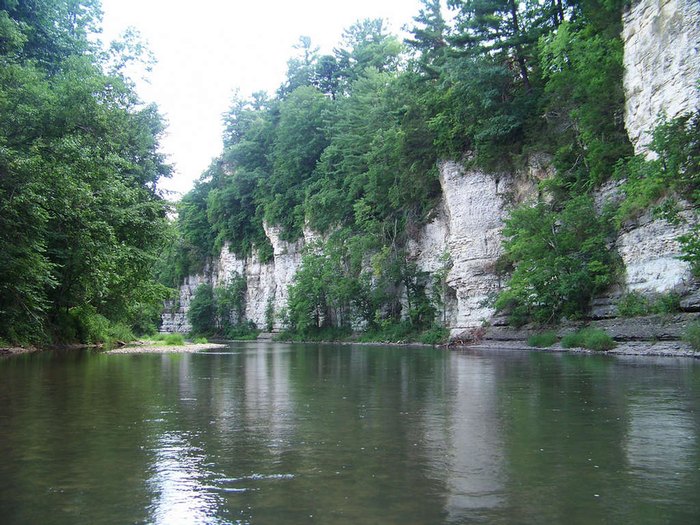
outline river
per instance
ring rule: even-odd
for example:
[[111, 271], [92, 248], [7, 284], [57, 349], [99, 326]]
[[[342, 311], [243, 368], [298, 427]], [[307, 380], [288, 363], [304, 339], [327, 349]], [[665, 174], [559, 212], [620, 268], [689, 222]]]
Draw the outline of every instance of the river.
[[459, 353], [423, 348], [257, 343], [233, 343], [223, 349], [196, 354], [111, 355], [95, 351], [28, 354], [0, 360], [0, 524], [34, 524], [381, 524], [700, 523], [700, 362], [689, 359], [616, 357], [505, 351]]

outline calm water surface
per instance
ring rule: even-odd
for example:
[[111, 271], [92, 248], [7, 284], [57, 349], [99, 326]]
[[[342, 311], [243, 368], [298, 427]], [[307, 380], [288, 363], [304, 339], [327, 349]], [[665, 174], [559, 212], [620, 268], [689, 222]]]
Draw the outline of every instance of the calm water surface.
[[458, 354], [426, 349], [238, 343], [220, 351], [181, 355], [106, 355], [95, 352], [27, 355], [0, 361], [0, 524], [193, 524], [301, 524], [632, 523], [700, 524], [700, 362], [680, 359], [638, 359], [504, 352]]

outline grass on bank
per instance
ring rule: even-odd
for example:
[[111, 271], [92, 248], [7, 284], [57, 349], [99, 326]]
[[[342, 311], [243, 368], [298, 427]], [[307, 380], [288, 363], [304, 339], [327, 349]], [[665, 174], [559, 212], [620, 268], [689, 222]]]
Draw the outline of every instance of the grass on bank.
[[185, 339], [183, 334], [177, 333], [157, 333], [150, 336], [145, 337], [144, 340], [157, 344], [169, 346], [176, 346], [185, 344]]
[[637, 292], [630, 292], [623, 295], [617, 303], [617, 312], [620, 317], [634, 317], [655, 314], [666, 315], [676, 313], [680, 311], [680, 296], [672, 292], [661, 294], [654, 296], [647, 296]]
[[684, 341], [688, 342], [695, 351], [700, 351], [700, 321], [697, 321], [690, 324], [687, 328], [684, 334], [683, 339]]
[[534, 334], [528, 337], [527, 342], [528, 346], [540, 348], [545, 348], [550, 347], [556, 343], [558, 339], [556, 332], [552, 331], [547, 331], [536, 334]]
[[598, 351], [610, 350], [616, 346], [614, 341], [604, 330], [588, 327], [572, 333], [566, 334], [561, 341], [562, 348], [576, 348], [580, 347]]

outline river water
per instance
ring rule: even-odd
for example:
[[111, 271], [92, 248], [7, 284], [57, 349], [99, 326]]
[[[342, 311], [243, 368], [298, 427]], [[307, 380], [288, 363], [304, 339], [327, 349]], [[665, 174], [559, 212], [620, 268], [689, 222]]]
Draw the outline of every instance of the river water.
[[26, 355], [0, 360], [0, 523], [7, 524], [302, 524], [615, 523], [700, 523], [700, 362], [687, 359], [614, 357], [500, 351], [456, 353], [422, 348], [237, 343], [220, 350], [196, 354], [110, 355], [93, 351]]

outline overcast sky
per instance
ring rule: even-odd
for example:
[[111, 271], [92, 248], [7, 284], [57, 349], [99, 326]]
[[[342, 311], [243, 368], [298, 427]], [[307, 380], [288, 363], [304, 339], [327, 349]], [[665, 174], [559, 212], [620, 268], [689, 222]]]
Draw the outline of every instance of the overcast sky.
[[390, 28], [395, 34], [419, 12], [420, 0], [354, 0], [344, 1], [324, 0], [244, 0], [102, 0], [104, 15], [104, 41], [112, 40], [130, 26], [135, 27], [147, 42], [158, 62], [149, 76], [150, 84], [139, 83], [138, 90], [144, 100], [156, 102], [168, 121], [168, 132], [162, 143], [164, 151], [175, 168], [173, 179], [165, 182], [162, 187], [180, 193], [187, 192], [213, 158], [221, 152], [221, 116], [228, 108], [232, 93], [238, 88], [244, 97], [258, 90], [274, 91], [284, 79], [287, 61], [293, 53], [293, 46], [301, 35], [307, 35], [322, 52], [330, 52], [340, 39], [343, 30], [360, 18], [386, 18]]

